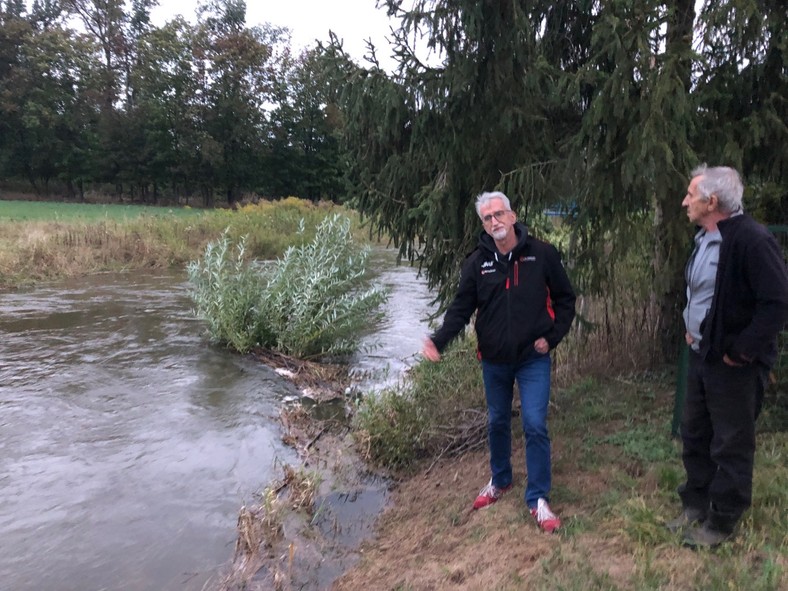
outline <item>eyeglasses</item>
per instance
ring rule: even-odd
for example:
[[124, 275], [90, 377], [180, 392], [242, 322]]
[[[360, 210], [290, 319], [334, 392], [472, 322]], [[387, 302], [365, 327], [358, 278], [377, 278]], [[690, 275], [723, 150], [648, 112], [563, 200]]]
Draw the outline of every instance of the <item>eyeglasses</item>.
[[505, 220], [507, 216], [512, 210], [499, 210], [484, 216], [483, 215], [482, 220], [484, 224], [490, 223], [493, 217], [497, 220], [501, 222]]

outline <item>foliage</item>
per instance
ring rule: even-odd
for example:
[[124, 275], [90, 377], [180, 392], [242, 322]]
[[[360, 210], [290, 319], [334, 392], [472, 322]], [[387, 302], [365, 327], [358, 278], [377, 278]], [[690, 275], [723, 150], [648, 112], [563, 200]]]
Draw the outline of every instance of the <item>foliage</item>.
[[275, 89], [276, 105], [269, 113], [270, 138], [270, 148], [263, 159], [264, 182], [260, 185], [263, 194], [281, 194], [288, 190], [311, 200], [324, 199], [341, 199], [344, 195], [343, 173], [344, 161], [339, 146], [338, 121], [330, 97], [331, 89], [321, 68], [319, 53], [315, 50], [308, 50], [293, 60], [285, 60], [283, 75]]
[[[373, 62], [366, 69], [353, 64], [335, 42], [326, 52], [342, 92], [338, 100], [344, 116], [344, 137], [350, 156], [349, 179], [357, 208], [398, 245], [403, 256], [418, 260], [445, 305], [451, 297], [460, 266], [457, 254], [470, 251], [481, 228], [472, 206], [473, 196], [482, 190], [501, 189], [507, 193], [522, 220], [546, 208], [560, 209], [573, 233], [566, 256], [579, 289], [590, 296], [606, 292], [618, 282], [616, 261], [626, 259], [631, 247], [645, 231], [649, 241], [646, 263], [663, 359], [673, 358], [679, 341], [679, 314], [683, 301], [682, 271], [690, 244], [691, 228], [680, 208], [689, 170], [703, 160], [737, 166], [754, 186], [767, 187], [770, 196], [786, 194], [786, 150], [784, 51], [784, 11], [775, 2], [757, 3], [735, 0], [704, 2], [696, 16], [694, 0], [631, 0], [483, 3], [470, 1], [420, 0], [407, 5], [394, 0], [383, 3], [401, 22], [394, 34], [398, 69], [390, 76]], [[413, 40], [420, 39], [434, 52], [429, 61], [422, 61]]]
[[377, 286], [365, 286], [369, 248], [357, 249], [352, 240], [349, 219], [334, 215], [327, 217], [318, 227], [313, 241], [301, 247], [290, 247], [266, 275], [266, 283], [263, 302], [266, 322], [275, 336], [275, 342], [261, 341], [262, 345], [302, 358], [313, 356], [341, 356], [356, 350], [362, 328], [378, 318], [377, 310], [386, 298], [385, 291]]
[[246, 261], [245, 242], [243, 238], [234, 247], [225, 232], [219, 240], [208, 244], [202, 261], [190, 263], [188, 267], [189, 279], [192, 284], [197, 316], [207, 323], [207, 331], [212, 341], [244, 353], [259, 343], [272, 341], [273, 335], [270, 331], [264, 334], [267, 328], [260, 304], [264, 281], [260, 273]]
[[467, 362], [474, 354], [475, 338], [470, 337], [453, 343], [444, 353], [439, 364], [423, 362], [413, 368], [406, 383], [363, 398], [360, 402], [354, 417], [355, 437], [369, 460], [390, 470], [406, 472], [412, 470], [420, 459], [461, 453], [480, 446], [486, 438], [483, 388], [479, 364]]
[[362, 327], [376, 320], [379, 306], [386, 298], [385, 292], [376, 286], [367, 286], [366, 266], [369, 250], [357, 248], [353, 242], [348, 218], [335, 214], [326, 217], [319, 225], [311, 242], [288, 248], [282, 257], [269, 265], [253, 265], [246, 261], [245, 239], [234, 245], [226, 233], [217, 241], [210, 244], [201, 260], [190, 263], [188, 269], [198, 316], [206, 321], [211, 340], [243, 352], [256, 345], [300, 358], [342, 356], [356, 350]]
[[94, 2], [90, 0], [35, 1], [27, 13], [24, 2], [0, 3], [0, 180], [19, 184], [43, 194], [61, 194], [80, 201], [93, 189], [145, 203], [183, 201], [212, 206], [216, 198], [232, 204], [251, 191], [277, 197], [299, 193], [313, 200], [341, 198], [341, 166], [333, 120], [325, 110], [325, 90], [307, 56], [292, 58], [288, 30], [268, 25], [246, 27], [246, 2], [234, 0], [211, 0], [200, 4], [195, 24], [178, 17], [158, 28], [151, 23], [152, 0]]

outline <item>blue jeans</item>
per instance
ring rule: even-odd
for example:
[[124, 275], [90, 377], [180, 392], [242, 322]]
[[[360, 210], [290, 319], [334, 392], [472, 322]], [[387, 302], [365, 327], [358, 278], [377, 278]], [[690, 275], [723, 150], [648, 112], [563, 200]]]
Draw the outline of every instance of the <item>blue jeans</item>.
[[490, 454], [490, 463], [493, 484], [500, 488], [509, 486], [512, 482], [511, 448], [513, 387], [516, 379], [520, 394], [522, 426], [525, 438], [527, 481], [525, 500], [529, 508], [535, 507], [539, 498], [549, 499], [551, 487], [551, 445], [546, 422], [550, 391], [551, 357], [547, 354], [534, 356], [520, 363], [495, 363], [482, 361], [482, 369], [488, 413], [488, 435]]

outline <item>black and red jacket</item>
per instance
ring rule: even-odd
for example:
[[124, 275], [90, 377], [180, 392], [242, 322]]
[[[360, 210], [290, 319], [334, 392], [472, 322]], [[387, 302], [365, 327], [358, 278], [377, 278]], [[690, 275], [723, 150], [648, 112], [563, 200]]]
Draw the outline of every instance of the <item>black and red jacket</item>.
[[475, 324], [480, 358], [492, 362], [518, 362], [526, 359], [535, 353], [533, 345], [538, 338], [544, 337], [552, 350], [566, 335], [575, 316], [575, 295], [556, 248], [549, 244], [528, 236], [526, 226], [517, 222], [514, 227], [518, 241], [513, 250], [505, 255], [499, 253], [491, 236], [482, 231], [478, 246], [464, 261], [458, 291], [445, 315], [443, 325], [430, 337], [440, 352], [461, 332], [476, 310]]

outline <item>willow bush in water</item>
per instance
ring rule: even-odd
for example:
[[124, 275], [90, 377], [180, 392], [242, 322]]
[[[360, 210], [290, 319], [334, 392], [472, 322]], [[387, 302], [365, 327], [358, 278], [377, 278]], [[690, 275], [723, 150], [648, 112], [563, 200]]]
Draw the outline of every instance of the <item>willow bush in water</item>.
[[[353, 242], [349, 218], [335, 214], [325, 218], [318, 226], [314, 239], [303, 245], [288, 248], [280, 259], [264, 266], [247, 262], [243, 238], [234, 244], [226, 233], [218, 240], [209, 244], [202, 259], [189, 265], [188, 269], [197, 316], [205, 321], [211, 341], [242, 352], [258, 346], [301, 358], [347, 355], [356, 350], [362, 329], [379, 318], [379, 308], [386, 298], [385, 290], [368, 284], [367, 275], [368, 247], [360, 248]], [[298, 232], [304, 233], [302, 223]]]

